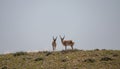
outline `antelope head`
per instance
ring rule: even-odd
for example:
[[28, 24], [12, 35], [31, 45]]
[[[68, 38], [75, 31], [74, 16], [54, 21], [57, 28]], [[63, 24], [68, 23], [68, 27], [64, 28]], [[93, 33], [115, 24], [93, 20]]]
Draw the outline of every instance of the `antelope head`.
[[65, 37], [66, 36], [62, 37], [61, 36], [60, 34], [59, 36], [61, 40], [61, 42], [63, 42]]

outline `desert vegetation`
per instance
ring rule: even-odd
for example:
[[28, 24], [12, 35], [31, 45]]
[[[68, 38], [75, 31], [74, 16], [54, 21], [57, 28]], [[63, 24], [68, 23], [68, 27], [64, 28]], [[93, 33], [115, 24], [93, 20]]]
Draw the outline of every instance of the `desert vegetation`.
[[101, 50], [97, 49], [93, 50], [81, 50], [73, 49], [75, 50], [70, 50], [54, 51], [53, 52], [47, 51], [32, 52], [26, 53], [28, 52], [19, 52], [7, 54], [1, 54], [0, 57], [0, 69], [119, 69], [120, 67], [120, 50]]

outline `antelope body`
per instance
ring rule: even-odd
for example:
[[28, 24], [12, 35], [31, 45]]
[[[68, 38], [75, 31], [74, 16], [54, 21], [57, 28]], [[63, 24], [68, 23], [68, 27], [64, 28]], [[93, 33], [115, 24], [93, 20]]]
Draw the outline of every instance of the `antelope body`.
[[53, 37], [52, 45], [53, 49], [53, 52], [56, 48], [57, 44], [56, 43], [57, 37], [55, 38]]
[[64, 40], [65, 36], [63, 38], [60, 36], [61, 41], [63, 45], [64, 47], [65, 45], [65, 51], [67, 48], [67, 46], [71, 46], [71, 47], [73, 51], [73, 47], [74, 43], [72, 40]]

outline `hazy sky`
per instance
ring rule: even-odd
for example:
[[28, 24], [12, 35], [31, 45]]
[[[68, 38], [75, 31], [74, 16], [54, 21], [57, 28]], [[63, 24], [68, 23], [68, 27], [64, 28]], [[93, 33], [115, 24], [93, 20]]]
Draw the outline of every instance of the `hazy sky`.
[[[39, 51], [46, 50], [51, 51], [52, 49], [51, 43], [52, 41], [52, 36], [66, 35], [65, 39], [72, 39], [75, 43], [74, 48], [81, 49], [97, 49], [95, 48], [104, 49], [119, 49], [120, 51], [120, 0], [0, 0], [0, 53], [10, 52], [23, 51], [28, 51], [41, 50]], [[64, 48], [61, 43], [60, 39], [58, 36], [57, 43], [57, 50], [63, 50]]]

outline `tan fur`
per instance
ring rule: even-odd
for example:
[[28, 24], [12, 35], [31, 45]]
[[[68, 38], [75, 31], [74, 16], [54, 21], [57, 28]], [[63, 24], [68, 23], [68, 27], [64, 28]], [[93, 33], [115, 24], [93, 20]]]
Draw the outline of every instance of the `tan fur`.
[[65, 45], [65, 51], [67, 48], [67, 46], [71, 46], [71, 47], [73, 51], [74, 42], [71, 40], [64, 40], [65, 36], [63, 38], [60, 36], [61, 41], [63, 45], [64, 47]]

